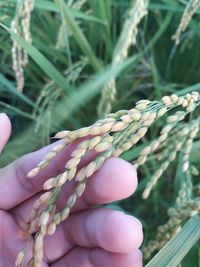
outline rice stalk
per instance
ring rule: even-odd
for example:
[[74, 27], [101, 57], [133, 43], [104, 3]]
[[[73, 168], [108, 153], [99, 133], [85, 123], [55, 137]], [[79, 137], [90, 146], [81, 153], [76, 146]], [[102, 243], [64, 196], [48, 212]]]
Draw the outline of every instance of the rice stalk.
[[[160, 162], [160, 166], [155, 172], [152, 176], [150, 180], [147, 184], [145, 189], [143, 193], [143, 198], [146, 199], [149, 195], [152, 189], [157, 183], [160, 178], [163, 174], [175, 160], [178, 156], [178, 152], [183, 154], [182, 161], [182, 171], [183, 173], [187, 171], [189, 167], [189, 158], [193, 142], [199, 130], [200, 125], [200, 121], [198, 117], [198, 119], [193, 120], [188, 123], [182, 123], [176, 128], [172, 130], [169, 126], [171, 125], [167, 125], [162, 129], [169, 129], [170, 133], [170, 136], [162, 130], [160, 136], [157, 141], [152, 142], [152, 144], [146, 147], [141, 151], [140, 156], [136, 162], [137, 166], [144, 164], [149, 156], [153, 153], [155, 158]], [[164, 140], [165, 142], [157, 155], [156, 155], [155, 151], [160, 149], [160, 145]]]
[[[200, 105], [200, 96], [196, 91], [181, 97], [174, 95], [162, 97], [162, 101], [156, 101], [142, 100], [137, 102], [134, 108], [127, 110], [121, 110], [115, 113], [111, 113], [104, 119], [102, 119], [90, 126], [73, 131], [69, 131], [65, 130], [57, 133], [54, 137], [63, 140], [60, 144], [55, 145], [51, 151], [44, 157], [38, 165], [27, 174], [27, 178], [31, 179], [37, 175], [42, 169], [49, 165], [52, 159], [54, 158], [70, 144], [76, 142], [76, 146], [69, 159], [65, 164], [65, 169], [58, 176], [48, 179], [44, 184], [43, 188], [45, 192], [40, 197], [33, 205], [33, 209], [26, 224], [27, 237], [36, 232], [34, 239], [34, 253], [31, 261], [36, 266], [41, 266], [43, 255], [43, 240], [46, 235], [52, 235], [55, 231], [57, 226], [68, 217], [72, 208], [75, 204], [77, 200], [84, 192], [88, 180], [96, 171], [100, 169], [104, 162], [109, 158], [115, 156], [119, 156], [125, 151], [136, 145], [146, 134], [153, 123], [165, 114], [175, 108], [183, 107], [180, 118], [177, 112], [173, 115], [170, 115], [167, 120], [167, 124], [176, 123], [181, 120], [184, 112], [191, 113]], [[68, 199], [63, 209], [58, 211], [56, 203], [64, 185], [70, 180], [74, 180], [76, 185], [74, 190]], [[196, 203], [200, 203], [198, 197], [194, 203], [189, 203], [189, 209], [187, 213], [173, 211], [176, 215], [176, 221], [186, 217], [191, 216], [193, 209], [196, 213]], [[90, 151], [96, 152], [96, 158], [83, 167], [79, 168], [81, 162]], [[188, 131], [188, 135], [190, 139], [195, 137], [194, 130], [194, 126], [197, 121], [191, 122], [191, 126]], [[22, 267], [25, 256], [22, 257], [23, 252], [19, 253], [16, 266]], [[185, 145], [184, 151], [188, 150], [188, 145]], [[174, 221], [168, 223], [174, 226]]]
[[[43, 134], [44, 144], [48, 144], [51, 131], [52, 131], [52, 117], [54, 110], [54, 109], [56, 102], [63, 98], [63, 95], [61, 90], [57, 86], [54, 81], [49, 81], [44, 87], [41, 91], [36, 101], [37, 107], [39, 107], [39, 110], [34, 109], [33, 114], [33, 116], [36, 120], [35, 128], [35, 132], [42, 132], [43, 130]], [[64, 76], [66, 77], [66, 81], [70, 83], [75, 83], [79, 77], [80, 74], [88, 63], [88, 62], [84, 57], [83, 59], [75, 63], [69, 68], [65, 71], [64, 72]]]
[[[15, 17], [12, 21], [11, 24], [11, 28], [13, 32], [19, 35], [24, 38], [24, 39], [27, 43], [31, 43], [32, 41], [30, 31], [30, 26], [31, 14], [34, 8], [34, 0], [28, 0], [24, 1], [22, 0], [18, 0], [17, 5]], [[28, 63], [28, 56], [27, 51], [21, 48], [21, 47], [13, 37], [12, 40], [12, 53], [13, 69], [15, 73], [17, 84], [17, 90], [22, 93], [24, 86], [24, 69]]]
[[[127, 18], [124, 23], [120, 36], [118, 40], [115, 48], [113, 52], [112, 63], [113, 66], [120, 64], [127, 58], [129, 49], [131, 46], [136, 44], [136, 39], [138, 31], [138, 26], [143, 18], [147, 13], [148, 4], [148, 0], [137, 0], [132, 2], [132, 6], [128, 13]], [[114, 78], [111, 78], [104, 86], [99, 103], [97, 110], [99, 117], [103, 117], [112, 111], [112, 108], [116, 98], [116, 83]]]

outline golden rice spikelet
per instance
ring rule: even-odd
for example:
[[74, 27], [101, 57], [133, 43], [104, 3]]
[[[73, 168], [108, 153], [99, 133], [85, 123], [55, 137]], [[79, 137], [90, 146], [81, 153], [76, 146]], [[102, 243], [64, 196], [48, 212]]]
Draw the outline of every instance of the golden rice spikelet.
[[183, 156], [182, 171], [185, 172], [188, 170], [189, 166], [189, 158], [193, 143], [194, 139], [196, 136], [199, 130], [199, 124], [197, 120], [197, 123], [195, 123], [190, 132], [188, 135], [188, 139], [186, 141], [184, 146], [183, 147]]
[[[156, 171], [151, 178], [149, 182], [148, 182], [146, 187], [144, 191], [143, 192], [142, 196], [144, 199], [148, 198], [149, 195], [152, 189], [156, 184], [158, 180], [159, 180], [163, 173], [168, 167], [170, 162], [174, 160], [175, 157], [177, 152], [172, 152], [168, 157], [168, 159], [163, 163], [162, 164], [158, 170], [156, 170]], [[146, 158], [146, 155], [145, 156]]]
[[68, 135], [68, 134], [70, 131], [65, 130], [57, 133], [56, 134], [54, 137], [60, 139], [66, 138]]
[[85, 172], [86, 170], [86, 176], [87, 178], [91, 176], [96, 170], [96, 163], [94, 162], [90, 162], [87, 166]]
[[[143, 197], [147, 198], [159, 179], [169, 166], [171, 162], [175, 160], [179, 151], [183, 151], [183, 161], [184, 169], [190, 170], [188, 163], [188, 159], [193, 141], [198, 131], [199, 125], [199, 119], [188, 118], [183, 122], [184, 118], [190, 112], [186, 110], [172, 113], [172, 108], [192, 107], [196, 108], [200, 103], [199, 93], [193, 92], [181, 97], [174, 94], [164, 97], [162, 101], [156, 101], [142, 100], [137, 102], [135, 107], [129, 110], [121, 110], [108, 115], [106, 119], [102, 119], [90, 126], [74, 131], [63, 131], [56, 136], [62, 139], [58, 144], [52, 147], [51, 151], [44, 156], [35, 168], [27, 174], [31, 178], [38, 174], [42, 168], [46, 167], [58, 154], [62, 152], [68, 144], [73, 144], [73, 150], [64, 163], [65, 168], [55, 177], [51, 178], [44, 182], [44, 188], [45, 192], [37, 199], [33, 205], [33, 209], [26, 226], [27, 233], [31, 234], [36, 232], [34, 243], [34, 256], [30, 263], [37, 267], [41, 264], [43, 256], [43, 240], [46, 235], [51, 235], [55, 232], [56, 228], [62, 221], [67, 219], [78, 198], [84, 193], [88, 180], [104, 163], [109, 158], [113, 156], [119, 156], [124, 152], [132, 148], [140, 141], [146, 141], [145, 136], [151, 125], [161, 116], [170, 111], [170, 115], [167, 120], [167, 122], [161, 130], [159, 138], [155, 139], [142, 149], [140, 154], [136, 162], [136, 166], [144, 164], [152, 154], [157, 159], [161, 161], [160, 168], [155, 171], [143, 193]], [[74, 190], [68, 198], [63, 209], [56, 212], [57, 202], [64, 185], [73, 179]], [[87, 159], [91, 152], [94, 157], [90, 162], [81, 160]], [[182, 217], [190, 213], [187, 209], [184, 214], [181, 210]], [[190, 211], [191, 216], [197, 211], [195, 209], [194, 212]], [[170, 225], [174, 224], [175, 222], [171, 220]], [[83, 166], [81, 163], [88, 162]], [[176, 224], [179, 217], [176, 218]]]
[[116, 122], [113, 126], [111, 130], [113, 131], [111, 132], [116, 132], [124, 130], [127, 126], [127, 123], [120, 121], [118, 122]]
[[27, 176], [28, 178], [32, 178], [38, 174], [40, 170], [40, 169], [41, 168], [37, 167], [33, 169], [29, 172], [28, 172]]
[[180, 42], [180, 39], [181, 35], [186, 29], [193, 16], [199, 7], [200, 5], [200, 1], [198, 0], [189, 0], [183, 14], [179, 25], [177, 29], [175, 34], [172, 37], [173, 41], [174, 39], [177, 46]]
[[55, 233], [56, 229], [56, 224], [53, 222], [51, 222], [47, 227], [47, 235], [53, 235]]
[[47, 225], [47, 224], [49, 220], [49, 213], [47, 212], [45, 212], [41, 214], [40, 219], [40, 225]]
[[49, 190], [56, 186], [57, 185], [57, 181], [56, 178], [51, 178], [46, 181], [45, 182], [43, 186], [44, 191], [45, 190]]
[[60, 187], [66, 183], [68, 179], [68, 171], [66, 171], [62, 173], [59, 177], [57, 182], [57, 186]]
[[163, 103], [167, 106], [171, 105], [172, 104], [172, 100], [171, 100], [170, 96], [164, 96], [162, 99]]
[[167, 107], [164, 107], [162, 108], [158, 111], [157, 116], [160, 117], [164, 115], [168, 110]]
[[144, 136], [147, 132], [148, 131], [148, 127], [142, 127], [136, 132], [138, 133], [136, 133], [139, 138], [145, 137]]
[[36, 235], [34, 247], [34, 256], [33, 254], [35, 265], [39, 267], [40, 266], [42, 266], [43, 252], [43, 251], [44, 235], [42, 233], [38, 233], [40, 234]]
[[25, 256], [24, 251], [20, 251], [18, 255], [17, 256], [15, 263], [15, 267], [16, 265], [17, 267], [21, 265], [23, 261], [24, 257]]
[[[30, 44], [32, 41], [30, 31], [30, 24], [31, 14], [34, 8], [34, 0], [28, 0], [24, 1], [19, 1], [17, 7], [15, 16], [11, 23], [11, 28], [13, 32], [21, 36], [26, 42]], [[28, 62], [28, 55], [26, 50], [22, 48], [21, 47], [18, 43], [13, 36], [12, 41], [12, 54], [13, 68], [15, 75], [17, 83], [17, 89], [20, 93], [21, 92], [23, 91], [25, 79], [24, 78], [24, 69]]]
[[[127, 19], [125, 21], [119, 38], [113, 53], [112, 64], [114, 66], [122, 63], [127, 57], [130, 46], [135, 44], [138, 31], [138, 26], [142, 19], [147, 14], [148, 8], [148, 0], [137, 0], [132, 2], [132, 5], [128, 13]], [[102, 117], [111, 112], [113, 104], [115, 101], [117, 91], [116, 86], [115, 78], [111, 78], [106, 84], [103, 89], [97, 110], [100, 117]]]

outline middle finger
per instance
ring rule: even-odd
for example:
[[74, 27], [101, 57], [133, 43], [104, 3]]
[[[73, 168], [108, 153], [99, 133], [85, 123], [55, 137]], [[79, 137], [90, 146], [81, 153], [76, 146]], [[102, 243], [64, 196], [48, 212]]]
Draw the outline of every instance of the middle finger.
[[[137, 186], [137, 177], [135, 169], [131, 164], [121, 159], [117, 158], [112, 158], [107, 160], [100, 170], [93, 175], [88, 181], [84, 194], [80, 197], [71, 212], [76, 212], [87, 209], [95, 205], [103, 204], [112, 202], [123, 199], [131, 195], [135, 190]], [[40, 195], [36, 195], [14, 209], [12, 212], [20, 226], [23, 227], [24, 223], [31, 211], [34, 202]], [[57, 204], [60, 210], [64, 207], [68, 197], [73, 190], [74, 186], [74, 182], [68, 184], [64, 189], [59, 198]]]

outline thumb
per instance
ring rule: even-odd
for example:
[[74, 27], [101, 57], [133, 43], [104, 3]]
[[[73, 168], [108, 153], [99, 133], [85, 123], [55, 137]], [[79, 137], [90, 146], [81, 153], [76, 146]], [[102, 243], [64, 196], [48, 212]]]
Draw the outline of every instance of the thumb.
[[8, 117], [5, 113], [0, 113], [0, 153], [1, 153], [9, 138], [11, 133], [11, 123]]

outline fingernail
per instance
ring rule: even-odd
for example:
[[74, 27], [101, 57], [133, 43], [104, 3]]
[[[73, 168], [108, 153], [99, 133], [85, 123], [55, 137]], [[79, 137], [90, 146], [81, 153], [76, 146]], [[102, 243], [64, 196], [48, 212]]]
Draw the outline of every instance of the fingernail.
[[4, 117], [7, 116], [6, 113], [2, 112], [4, 113], [0, 113], [0, 117]]
[[131, 216], [133, 215], [128, 215], [131, 219], [136, 221], [137, 223], [138, 221], [138, 224], [141, 228], [142, 230], [143, 228], [141, 221], [135, 217]]

